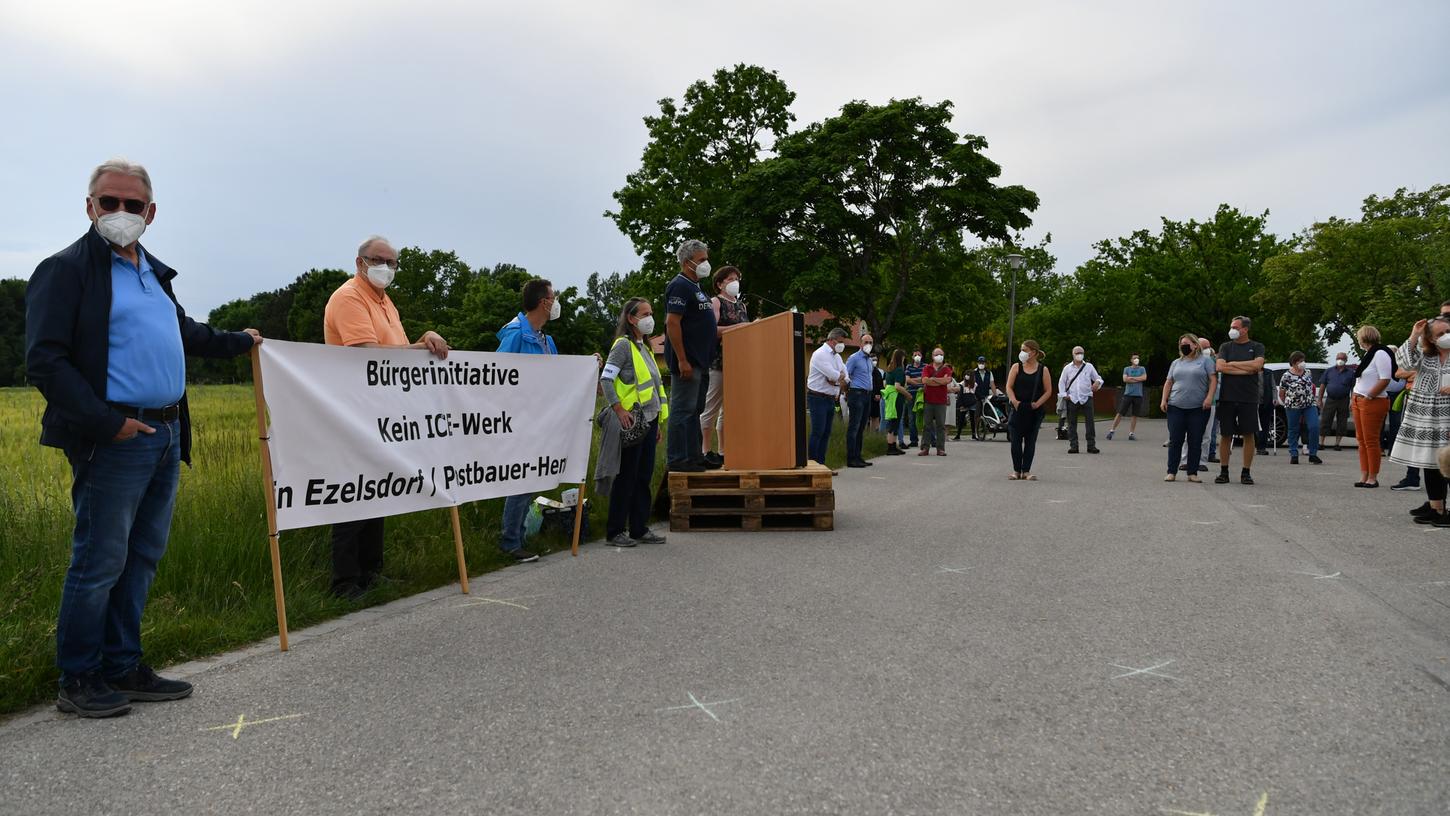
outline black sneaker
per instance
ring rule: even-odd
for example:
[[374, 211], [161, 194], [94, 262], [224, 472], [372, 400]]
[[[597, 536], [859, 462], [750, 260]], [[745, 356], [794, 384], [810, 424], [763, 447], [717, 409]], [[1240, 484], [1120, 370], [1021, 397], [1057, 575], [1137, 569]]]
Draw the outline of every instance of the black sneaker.
[[1219, 463], [1220, 459], [1216, 456], [1210, 456], [1205, 460], [1209, 463]]
[[1413, 518], [1413, 522], [1417, 524], [1428, 525], [1432, 525], [1437, 521], [1445, 517], [1445, 514], [1432, 512], [1427, 515], [1418, 515]]
[[671, 464], [666, 467], [671, 472], [694, 473], [706, 472], [707, 468], [700, 464], [688, 461], [681, 463]]
[[1213, 480], [1217, 484], [1226, 484], [1230, 482], [1230, 477], [1226, 471], [1221, 471], [1217, 477]]
[[512, 557], [518, 563], [529, 563], [538, 561], [541, 556], [524, 548], [520, 548], [512, 551], [505, 551], [505, 554]]
[[1299, 464], [1299, 460], [1297, 456], [1291, 456], [1288, 464], [1295, 465]]
[[1323, 463], [1322, 459], [1316, 455], [1310, 455], [1307, 460], [1312, 464], [1319, 465]]
[[112, 678], [107, 681], [110, 686], [133, 702], [156, 702], [182, 699], [191, 695], [194, 687], [189, 683], [183, 681], [161, 678], [148, 666], [140, 664], [130, 672], [118, 678]]
[[1406, 492], [1411, 491], [1419, 491], [1421, 486], [1417, 483], [1413, 483], [1403, 480], [1393, 485], [1390, 489], [1394, 491]]
[[1409, 514], [1414, 517], [1423, 517], [1432, 516], [1437, 513], [1430, 505], [1428, 500], [1421, 505], [1409, 511]]
[[63, 712], [76, 714], [84, 718], [103, 718], [127, 714], [131, 710], [130, 699], [127, 695], [114, 689], [97, 674], [91, 674], [64, 682], [57, 696], [56, 705], [57, 709]]
[[1434, 516], [1431, 525], [1438, 528], [1450, 528], [1450, 513]]
[[864, 462], [854, 461], [847, 461], [847, 468], [863, 468], [867, 466]]
[[1241, 475], [1240, 483], [1244, 485], [1253, 485], [1254, 481], [1252, 477], [1249, 472], [1245, 471]]
[[709, 463], [714, 463], [722, 467], [724, 463], [724, 457], [720, 454], [712, 451], [704, 454], [703, 459]]
[[1086, 451], [1090, 454], [1099, 454], [1100, 450], [1094, 446], [1089, 446]]
[[691, 460], [691, 464], [698, 466], [706, 471], [719, 469], [723, 467], [723, 459], [719, 462], [704, 458], [696, 460]]
[[1069, 454], [1079, 454], [1080, 452], [1078, 448], [1069, 448], [1068, 453]]

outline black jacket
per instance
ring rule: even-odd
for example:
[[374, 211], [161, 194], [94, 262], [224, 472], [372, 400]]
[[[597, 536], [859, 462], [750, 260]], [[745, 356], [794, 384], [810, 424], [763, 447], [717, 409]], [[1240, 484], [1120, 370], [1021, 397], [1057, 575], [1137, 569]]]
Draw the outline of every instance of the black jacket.
[[[110, 444], [126, 419], [105, 402], [108, 368], [109, 326], [112, 292], [110, 244], [92, 228], [72, 245], [39, 263], [26, 290], [26, 375], [48, 401], [42, 419], [41, 444], [63, 449], [71, 460], [89, 461], [97, 445]], [[246, 353], [254, 346], [251, 336], [242, 332], [218, 332], [189, 318], [177, 303], [176, 312], [185, 353], [203, 357], [231, 357]], [[177, 302], [170, 283], [177, 273], [141, 247], [166, 295]], [[181, 459], [190, 464], [190, 422], [186, 395], [180, 401]]]

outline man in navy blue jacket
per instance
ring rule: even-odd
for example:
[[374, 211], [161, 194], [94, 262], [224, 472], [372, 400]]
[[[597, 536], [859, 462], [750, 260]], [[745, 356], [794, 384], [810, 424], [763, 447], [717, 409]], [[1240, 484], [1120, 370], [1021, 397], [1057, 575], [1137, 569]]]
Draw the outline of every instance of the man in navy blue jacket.
[[131, 702], [181, 699], [193, 691], [189, 683], [161, 678], [142, 662], [140, 621], [156, 568], [166, 548], [181, 462], [190, 463], [190, 427], [185, 390], [185, 355], [228, 357], [245, 354], [262, 339], [254, 329], [221, 333], [190, 319], [176, 301], [170, 281], [177, 274], [137, 243], [156, 212], [149, 175], [142, 166], [114, 159], [93, 170], [85, 205], [92, 229], [70, 246], [38, 264], [26, 291], [26, 373], [48, 403], [42, 417], [41, 444], [63, 449], [72, 467], [75, 527], [57, 626], [58, 708], [87, 718], [127, 714]]

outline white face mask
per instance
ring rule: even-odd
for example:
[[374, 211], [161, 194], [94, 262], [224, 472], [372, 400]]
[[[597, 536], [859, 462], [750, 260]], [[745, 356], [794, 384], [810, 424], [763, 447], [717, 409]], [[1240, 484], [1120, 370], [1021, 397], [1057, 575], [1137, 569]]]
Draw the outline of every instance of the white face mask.
[[111, 243], [123, 247], [127, 247], [135, 243], [144, 232], [146, 228], [144, 216], [121, 211], [101, 215], [96, 222], [97, 230], [101, 236]]
[[1084, 353], [1074, 353], [1073, 357], [1074, 361], [1079, 363], [1083, 362], [1084, 358]]
[[386, 265], [367, 266], [366, 274], [370, 282], [374, 285], [380, 288], [387, 288], [393, 282], [395, 275], [395, 270]]
[[1029, 352], [1025, 351], [1020, 351], [1018, 357], [1020, 362], [1025, 364], [1030, 358]]
[[933, 356], [933, 360], [934, 364], [939, 365], [944, 361], [944, 356], [939, 354]]
[[1216, 354], [1212, 348], [1208, 349], [1203, 349], [1202, 352], [1205, 356], [1212, 357]]
[[647, 336], [651, 335], [655, 326], [656, 325], [652, 314], [638, 319], [636, 326], [638, 330], [643, 336]]
[[561, 302], [555, 297], [554, 301], [553, 301], [548, 319], [551, 321], [559, 319], [561, 315]]
[[1346, 364], [1346, 359], [1336, 359], [1336, 367], [1344, 367]]
[[913, 355], [913, 362], [917, 364], [921, 363], [923, 357], [919, 354], [915, 354], [917, 355]]
[[862, 350], [865, 354], [869, 355], [873, 349], [873, 345], [869, 343], [862, 345]]
[[724, 290], [725, 294], [732, 298], [738, 298], [740, 291], [740, 284], [738, 280], [733, 280], [725, 285]]
[[1139, 358], [1135, 357], [1136, 358], [1132, 358], [1131, 363], [1134, 367], [1139, 365]]
[[695, 273], [697, 280], [702, 280], [710, 276], [711, 266], [708, 260], [700, 261], [696, 266]]
[[1443, 349], [1450, 349], [1450, 332], [1447, 332], [1436, 339], [1435, 343], [1438, 348]]
[[1236, 340], [1240, 338], [1241, 334], [1239, 330], [1235, 328], [1231, 328], [1228, 333], [1229, 338], [1232, 340]]

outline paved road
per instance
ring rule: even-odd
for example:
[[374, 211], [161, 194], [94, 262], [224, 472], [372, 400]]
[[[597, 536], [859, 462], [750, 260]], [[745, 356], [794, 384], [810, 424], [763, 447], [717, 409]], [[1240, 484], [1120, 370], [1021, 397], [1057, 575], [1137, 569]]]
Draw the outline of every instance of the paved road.
[[838, 477], [835, 533], [675, 534], [666, 545], [623, 552], [591, 544], [577, 560], [561, 554], [479, 580], [472, 598], [441, 590], [300, 638], [287, 655], [264, 647], [192, 670], [199, 692], [187, 702], [147, 706], [114, 721], [81, 722], [42, 711], [0, 728], [0, 812], [20, 814], [127, 813], [981, 813], [1443, 814], [1450, 810], [1450, 534], [1408, 524], [1413, 495], [1353, 489], [1355, 453], [1328, 454], [1322, 468], [1261, 458], [1255, 487], [1161, 483], [1162, 424], [1146, 422], [1142, 441], [1105, 443], [1103, 456], [1066, 456], [1064, 446], [1044, 439], [1036, 483], [1010, 483], [1006, 443], [953, 443], [946, 458], [893, 457]]

